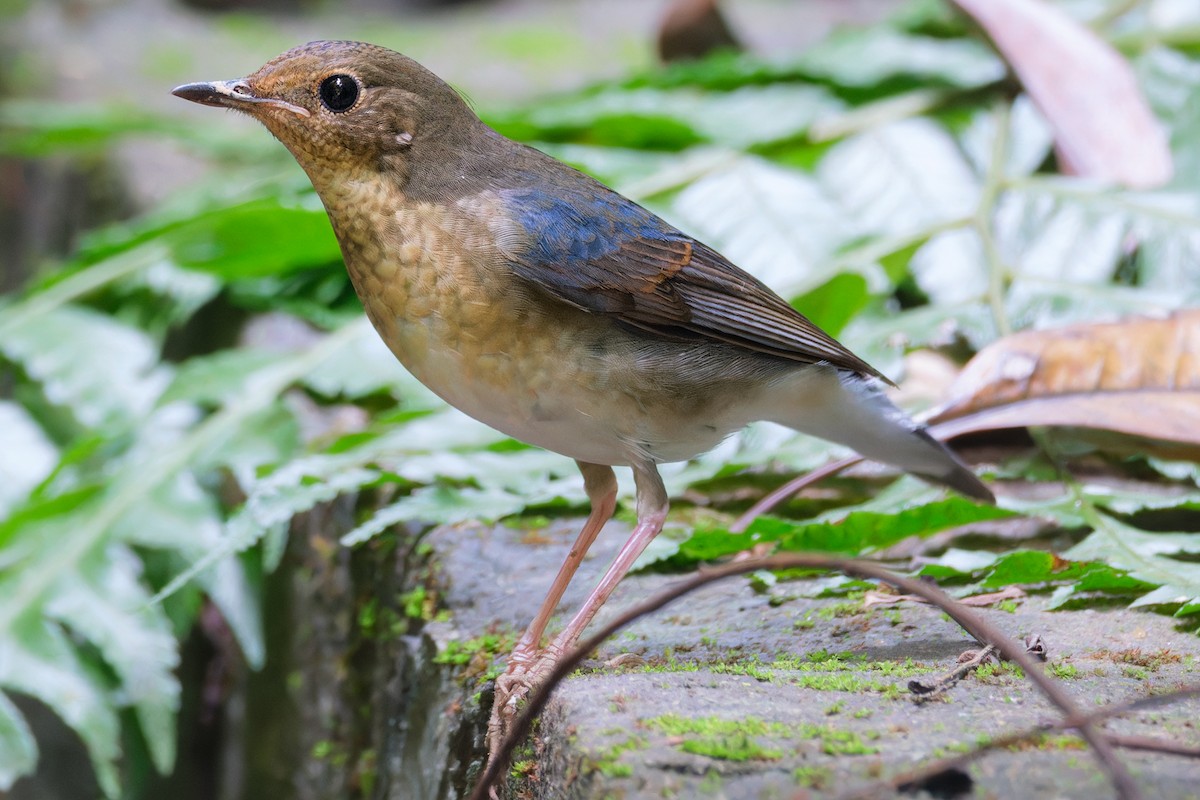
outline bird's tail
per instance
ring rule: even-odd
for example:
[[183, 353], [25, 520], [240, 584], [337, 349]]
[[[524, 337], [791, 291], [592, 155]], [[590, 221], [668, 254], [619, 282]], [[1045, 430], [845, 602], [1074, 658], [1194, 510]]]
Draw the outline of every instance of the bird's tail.
[[801, 392], [800, 403], [793, 391], [780, 392], [776, 397], [788, 396], [787, 409], [774, 408], [768, 418], [785, 426], [851, 447], [867, 458], [895, 466], [931, 482], [947, 486], [967, 496], [990, 503], [996, 502], [993, 493], [943, 444], [932, 437], [924, 427], [911, 420], [886, 397], [879, 380], [832, 369], [811, 369], [799, 373], [795, 390]]

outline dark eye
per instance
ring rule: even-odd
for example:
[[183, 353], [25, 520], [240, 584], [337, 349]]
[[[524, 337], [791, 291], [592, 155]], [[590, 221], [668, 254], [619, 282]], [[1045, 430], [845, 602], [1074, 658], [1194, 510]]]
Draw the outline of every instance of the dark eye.
[[352, 76], [345, 74], [335, 74], [322, 81], [319, 88], [319, 95], [322, 102], [329, 110], [338, 113], [348, 111], [355, 103], [359, 94], [359, 87], [357, 82]]

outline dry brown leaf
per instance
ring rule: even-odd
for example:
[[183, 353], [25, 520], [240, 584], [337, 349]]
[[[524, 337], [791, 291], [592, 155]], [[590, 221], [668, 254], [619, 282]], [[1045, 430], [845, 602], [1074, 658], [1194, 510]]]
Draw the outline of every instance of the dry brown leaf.
[[[975, 595], [959, 598], [956, 602], [973, 607], [984, 607], [1009, 600], [1020, 599], [1028, 596], [1020, 587], [1010, 586], [1001, 591]], [[863, 600], [863, 607], [867, 608], [879, 605], [893, 605], [903, 603], [914, 603], [929, 604], [928, 600], [916, 595], [906, 594], [894, 594], [889, 592], [876, 590], [869, 590], [864, 593]]]
[[950, 400], [934, 412], [928, 422], [953, 428], [952, 435], [991, 429], [1032, 426], [1066, 426], [1103, 430], [1200, 448], [1200, 309], [1189, 309], [1159, 320], [1139, 318], [1115, 323], [1081, 325], [1052, 330], [1016, 333], [989, 345], [967, 364], [952, 388]]
[[667, 8], [660, 25], [657, 43], [659, 57], [664, 63], [703, 58], [717, 50], [724, 49], [741, 51], [743, 47], [727, 22], [716, 0], [676, 0]]
[[1114, 48], [1064, 12], [1040, 0], [954, 0], [984, 28], [1054, 130], [1063, 171], [1143, 189], [1157, 187], [1170, 180], [1173, 170], [1167, 135], [1140, 92], [1131, 66]]

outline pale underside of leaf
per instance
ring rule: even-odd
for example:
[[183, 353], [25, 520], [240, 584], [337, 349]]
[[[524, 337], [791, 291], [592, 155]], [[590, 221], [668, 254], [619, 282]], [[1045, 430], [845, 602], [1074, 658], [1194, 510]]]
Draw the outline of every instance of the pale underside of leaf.
[[0, 691], [0, 793], [9, 790], [18, 777], [33, 771], [37, 764], [38, 750], [36, 742], [20, 711], [8, 698], [4, 693]]
[[86, 746], [102, 790], [110, 798], [119, 794], [116, 760], [119, 755], [119, 723], [111, 698], [99, 682], [95, 673], [84, 665], [65, 635], [56, 624], [40, 619], [25, 619], [11, 629], [11, 633], [0, 652], [0, 686], [27, 694], [43, 702], [80, 736]]

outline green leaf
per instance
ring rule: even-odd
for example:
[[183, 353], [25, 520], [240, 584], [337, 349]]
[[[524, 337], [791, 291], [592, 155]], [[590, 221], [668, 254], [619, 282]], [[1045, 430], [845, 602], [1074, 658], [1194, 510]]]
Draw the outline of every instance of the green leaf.
[[95, 646], [118, 678], [118, 687], [124, 702], [133, 706], [156, 768], [163, 774], [170, 772], [175, 758], [175, 716], [179, 701], [179, 684], [173, 673], [179, 662], [174, 635], [161, 607], [148, 606], [149, 595], [137, 580], [142, 566], [132, 551], [113, 544], [83, 563], [83, 569], [58, 586], [45, 606], [45, 614]]
[[798, 66], [812, 76], [846, 87], [864, 89], [877, 93], [884, 87], [904, 80], [964, 89], [980, 87], [1003, 79], [1007, 70], [999, 57], [982, 43], [967, 39], [946, 39], [907, 35], [881, 25], [869, 27], [844, 28], [805, 51]]
[[853, 273], [843, 273], [834, 276], [827, 281], [793, 300], [792, 305], [816, 325], [831, 335], [836, 337], [850, 320], [869, 304], [870, 296], [867, 280], [863, 276]]
[[[1090, 503], [1116, 514], [1128, 515], [1147, 510], [1182, 510], [1200, 511], [1200, 489], [1181, 487], [1177, 485], [1158, 485], [1144, 484], [1131, 486], [1102, 484], [1084, 484], [1079, 491]], [[1174, 462], [1182, 467], [1195, 469], [1197, 465], [1191, 462]]]
[[1054, 565], [1054, 556], [1047, 552], [1026, 550], [1006, 554], [995, 562], [989, 571], [983, 585], [988, 588], [1018, 584], [1040, 583], [1048, 579]]
[[20, 712], [4, 693], [0, 691], [0, 791], [8, 791], [19, 777], [34, 772], [38, 758], [38, 748], [32, 733]]
[[999, 588], [1011, 585], [1033, 585], [1051, 582], [1074, 580], [1087, 571], [1082, 565], [1064, 563], [1052, 554], [1044, 551], [1018, 550], [1003, 555], [995, 561], [984, 578], [982, 585], [986, 588]]
[[191, 358], [179, 366], [172, 380], [158, 400], [159, 405], [182, 401], [210, 405], [219, 405], [243, 392], [247, 382], [253, 380], [255, 372], [277, 361], [280, 354], [249, 348], [219, 350], [210, 355]]
[[981, 181], [946, 128], [927, 118], [901, 120], [851, 137], [832, 148], [819, 165], [817, 173], [827, 193], [855, 220], [859, 231], [880, 236], [897, 237], [928, 236], [930, 240], [915, 252], [910, 267], [921, 289], [938, 304], [950, 304], [979, 296], [988, 286], [986, 269], [974, 233], [952, 227], [965, 221], [980, 203]]
[[164, 258], [114, 283], [110, 288], [111, 295], [116, 298], [119, 308], [115, 313], [130, 321], [136, 320], [137, 324], [157, 339], [162, 339], [173, 329], [184, 324], [203, 306], [217, 296], [222, 287], [221, 281], [211, 274], [181, 268]]
[[[141, 331], [102, 314], [79, 307], [61, 306], [27, 319], [0, 339], [0, 353], [22, 367], [31, 380], [39, 384], [46, 399], [53, 404], [69, 410], [82, 426], [93, 429], [128, 426], [147, 412], [170, 379], [171, 368], [159, 362], [157, 345]], [[13, 308], [4, 309], [3, 315], [16, 313]]]
[[641, 180], [662, 170], [675, 168], [686, 155], [600, 145], [564, 143], [538, 142], [538, 148], [551, 156], [587, 173], [627, 195], [632, 196], [625, 184]]
[[998, 554], [965, 550], [956, 548], [949, 548], [934, 561], [924, 564], [916, 575], [933, 578], [938, 581], [958, 581], [971, 579], [979, 573], [991, 567], [1000, 558]]
[[1172, 185], [1183, 189], [1200, 187], [1200, 156], [1195, 145], [1200, 132], [1200, 59], [1167, 47], [1153, 47], [1141, 54], [1134, 62], [1147, 99], [1160, 121], [1168, 127], [1175, 175]]
[[1175, 554], [1192, 554], [1200, 552], [1200, 534], [1176, 533], [1152, 533], [1139, 530], [1101, 513], [1092, 513], [1087, 516], [1095, 528], [1090, 535], [1065, 553], [1064, 557], [1076, 560], [1099, 560], [1128, 572], [1130, 577], [1160, 587], [1135, 601], [1134, 606], [1152, 603], [1190, 603], [1200, 598], [1200, 564], [1182, 561], [1166, 557]]
[[[102, 791], [109, 797], [118, 797], [119, 789], [116, 761], [119, 755], [119, 723], [111, 698], [97, 675], [82, 662], [61, 630], [49, 622], [32, 616], [11, 627], [5, 639], [4, 659], [0, 659], [0, 686], [29, 695], [43, 702], [79, 735], [86, 747]], [[0, 576], [0, 589], [7, 597], [10, 581]]]
[[344, 535], [340, 541], [343, 546], [354, 546], [401, 522], [417, 521], [432, 524], [450, 524], [471, 520], [494, 521], [524, 510], [528, 504], [528, 498], [498, 488], [480, 489], [436, 485], [416, 489], [409, 495], [379, 510], [365, 523]]
[[889, 546], [911, 536], [928, 537], [940, 531], [972, 523], [1012, 516], [1011, 512], [992, 506], [979, 505], [959, 497], [951, 497], [893, 513], [853, 511], [837, 522], [798, 523], [773, 517], [761, 517], [755, 520], [742, 535], [732, 534], [724, 529], [697, 530], [689, 540], [680, 544], [677, 555], [670, 560], [674, 566], [710, 560], [734, 554], [758, 544], [775, 543], [780, 551], [817, 552], [856, 555]]
[[1006, 127], [1003, 133], [1004, 165], [999, 171], [1006, 179], [1027, 176], [1037, 171], [1051, 154], [1053, 145], [1053, 133], [1040, 112], [1027, 95], [1022, 94], [1015, 99], [1011, 107], [1003, 107], [1003, 112], [998, 112], [995, 106], [977, 110], [972, 114], [959, 135], [962, 148], [975, 172], [984, 176], [994, 169], [993, 162], [996, 156], [998, 125], [1003, 123]]
[[[1120, 314], [1155, 313], [1196, 304], [1200, 296], [1200, 201], [1195, 192], [1129, 192], [1099, 187], [1077, 179], [1044, 176], [1021, 179], [1006, 193], [997, 213], [995, 234], [1013, 274], [1006, 304], [1009, 317], [1022, 326], [1048, 327]], [[1111, 284], [1125, 272], [1137, 283], [1137, 289]]]
[[403, 368], [372, 327], [361, 325], [361, 335], [347, 345], [341, 352], [318, 365], [303, 378], [304, 385], [326, 397], [358, 399], [380, 392], [386, 392], [398, 399], [403, 399], [408, 409], [439, 409], [445, 406], [444, 402], [416, 380], [408, 371]]
[[[174, 561], [187, 566], [200, 560], [222, 546], [222, 518], [217, 502], [202, 487], [193, 473], [185, 470], [155, 488], [138, 504], [113, 525], [111, 534], [115, 539], [145, 547], [177, 553], [180, 557]], [[213, 601], [232, 630], [247, 661], [253, 668], [261, 665], [266, 654], [257, 591], [250, 585], [243, 563], [229, 554], [197, 577], [197, 582]]]
[[24, 407], [7, 400], [0, 400], [0, 429], [3, 433], [4, 446], [0, 448], [0, 518], [5, 517], [10, 510], [26, 499], [31, 491], [50, 474], [58, 460], [58, 451], [39, 425]]
[[182, 267], [209, 272], [226, 280], [251, 278], [286, 273], [317, 266], [341, 264], [341, 253], [325, 213], [313, 194], [291, 199], [271, 197], [213, 210], [186, 220], [162, 235], [177, 263]]
[[684, 230], [718, 249], [735, 263], [786, 296], [824, 282], [832, 276], [827, 266], [832, 254], [845, 243], [864, 232], [830, 197], [819, 182], [799, 171], [783, 168], [757, 157], [741, 155], [693, 183], [677, 195], [670, 213]]
[[0, 153], [29, 157], [36, 157], [71, 149], [97, 149], [111, 144], [117, 139], [132, 135], [188, 137], [189, 128], [177, 120], [148, 114], [142, 108], [55, 103], [41, 96], [38, 100], [7, 100], [0, 105]]
[[752, 54], [720, 51], [702, 59], [674, 62], [620, 81], [617, 85], [627, 90], [634, 90], [647, 87], [670, 88], [688, 87], [720, 91], [729, 91], [743, 86], [758, 85], [800, 80], [806, 75], [793, 64], [765, 60]]
[[843, 104], [824, 88], [798, 84], [775, 84], [767, 86], [748, 86], [727, 92], [707, 93], [688, 88], [670, 91], [654, 89], [611, 89], [555, 103], [541, 103], [517, 118], [491, 120], [502, 133], [521, 133], [521, 138], [560, 141], [569, 139], [607, 146], [647, 150], [680, 149], [704, 142], [740, 148], [798, 137], [820, 116], [842, 109]]

